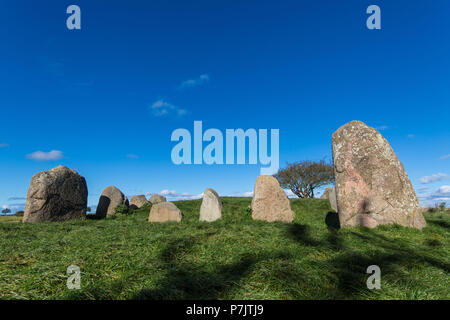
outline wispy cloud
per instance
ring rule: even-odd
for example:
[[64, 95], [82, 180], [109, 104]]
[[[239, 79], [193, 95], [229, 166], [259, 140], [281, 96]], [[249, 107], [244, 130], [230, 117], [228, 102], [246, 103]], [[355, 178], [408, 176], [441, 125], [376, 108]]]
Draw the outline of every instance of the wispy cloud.
[[186, 110], [166, 101], [162, 99], [155, 101], [150, 107], [150, 109], [153, 115], [158, 117], [161, 116], [167, 115], [171, 113], [175, 113], [179, 116], [181, 116], [187, 113], [187, 110]]
[[208, 74], [203, 74], [198, 77], [199, 78], [194, 79], [190, 79], [182, 82], [179, 87], [183, 89], [183, 88], [187, 88], [200, 86], [205, 84], [209, 82], [210, 80], [210, 78]]
[[244, 192], [239, 192], [233, 193], [228, 196], [232, 197], [253, 197], [254, 192], [252, 191], [248, 191]]
[[388, 128], [389, 127], [385, 125], [381, 125], [383, 126], [379, 126], [375, 128], [380, 131], [387, 130]]
[[[174, 190], [163, 190], [158, 193], [158, 194], [163, 196], [167, 198], [170, 201], [185, 200], [198, 199], [202, 198], [203, 194], [204, 193], [199, 194], [195, 194], [178, 192]], [[145, 195], [149, 196], [153, 193], [148, 193]]]
[[37, 151], [27, 155], [27, 158], [32, 160], [39, 161], [50, 161], [59, 160], [63, 158], [63, 151], [53, 150], [49, 152]]
[[8, 201], [13, 201], [26, 200], [26, 197], [12, 197], [8, 198]]
[[432, 205], [436, 203], [437, 202], [446, 202], [450, 201], [450, 185], [443, 185], [433, 192], [429, 193], [420, 193], [419, 192], [418, 197], [422, 204], [427, 205]]
[[140, 157], [138, 155], [132, 154], [127, 154], [126, 157], [130, 159], [137, 159]]
[[437, 191], [437, 193], [441, 195], [450, 196], [450, 185], [444, 185], [440, 187]]
[[[248, 192], [243, 192], [233, 193], [227, 196], [234, 197], [253, 197], [254, 193], [254, 191], [246, 191]], [[288, 190], [284, 190], [286, 194], [289, 198], [297, 198], [297, 197], [292, 191], [287, 189]]]
[[450, 154], [446, 154], [448, 155], [445, 155], [439, 158], [439, 159], [444, 160], [445, 159], [449, 159], [450, 158]]
[[5, 143], [0, 143], [0, 148], [4, 148], [9, 147], [9, 144]]
[[415, 135], [413, 134], [408, 134], [407, 137], [411, 139], [415, 137]]
[[429, 190], [429, 187], [428, 186], [424, 187], [418, 188], [418, 192], [423, 193]]
[[430, 176], [425, 176], [420, 179], [420, 182], [423, 184], [427, 184], [443, 180], [449, 178], [449, 175], [442, 173], [437, 173]]

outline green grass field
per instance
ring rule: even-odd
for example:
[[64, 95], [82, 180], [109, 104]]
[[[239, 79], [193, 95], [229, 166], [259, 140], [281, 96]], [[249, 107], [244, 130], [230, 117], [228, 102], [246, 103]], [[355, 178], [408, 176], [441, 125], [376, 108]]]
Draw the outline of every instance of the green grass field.
[[[296, 216], [294, 223], [269, 223], [251, 220], [250, 198], [223, 198], [224, 208], [222, 220], [211, 223], [198, 221], [201, 200], [181, 201], [175, 203], [183, 211], [183, 221], [179, 223], [154, 224], [147, 222], [149, 209], [136, 211], [133, 215], [122, 215], [104, 220], [85, 220], [56, 223], [24, 224], [17, 217], [1, 217], [0, 222], [0, 299], [450, 299], [450, 213], [426, 213], [428, 226], [422, 231], [396, 226], [382, 226], [375, 229], [355, 228], [337, 230], [332, 227], [336, 222], [336, 213], [330, 213], [328, 200], [291, 200]], [[69, 290], [66, 286], [66, 268], [73, 263], [81, 268], [81, 290]], [[377, 264], [381, 269], [381, 290], [369, 290], [366, 286], [366, 267]]]

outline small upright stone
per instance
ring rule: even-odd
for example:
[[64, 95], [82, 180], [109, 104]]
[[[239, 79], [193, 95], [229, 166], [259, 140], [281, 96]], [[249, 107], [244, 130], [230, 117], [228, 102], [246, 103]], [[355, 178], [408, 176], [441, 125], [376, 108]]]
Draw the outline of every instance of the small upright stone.
[[141, 208], [144, 205], [148, 203], [149, 203], [145, 196], [146, 195], [137, 195], [132, 197], [131, 196], [130, 203], [130, 208], [135, 209]]
[[417, 196], [405, 171], [403, 166], [386, 140], [378, 131], [359, 121], [352, 121], [339, 128], [332, 136], [332, 143], [337, 203], [340, 223], [341, 227], [354, 226], [365, 226], [371, 228], [384, 224], [395, 224], [421, 229], [427, 225], [422, 214]]
[[204, 221], [211, 222], [220, 219], [222, 215], [222, 202], [219, 196], [215, 190], [209, 188], [205, 190], [203, 194], [203, 198], [200, 210], [200, 221]]
[[182, 216], [181, 211], [171, 202], [159, 202], [161, 203], [154, 204], [150, 211], [148, 222], [165, 222], [172, 221], [181, 222]]
[[129, 206], [129, 202], [127, 198], [119, 189], [114, 186], [107, 186], [103, 191], [99, 200], [96, 212], [96, 216], [100, 218], [104, 218], [107, 216], [115, 214], [115, 210], [118, 206], [123, 205]]
[[335, 186], [331, 187], [326, 188], [326, 189], [321, 197], [321, 199], [325, 199], [329, 200], [331, 207], [331, 209], [337, 212], [337, 204]]
[[153, 204], [161, 203], [162, 202], [166, 202], [166, 198], [165, 197], [158, 194], [154, 194], [150, 197], [149, 201]]
[[276, 221], [289, 222], [293, 221], [295, 214], [291, 209], [290, 202], [284, 190], [281, 188], [277, 179], [268, 175], [262, 175], [257, 178], [255, 185], [252, 203], [252, 218], [256, 220], [264, 220], [270, 222]]
[[75, 171], [63, 166], [59, 166], [48, 171], [39, 172], [33, 176], [28, 191], [23, 219], [23, 222], [63, 221], [71, 219], [78, 219], [86, 216], [88, 191], [85, 179]]

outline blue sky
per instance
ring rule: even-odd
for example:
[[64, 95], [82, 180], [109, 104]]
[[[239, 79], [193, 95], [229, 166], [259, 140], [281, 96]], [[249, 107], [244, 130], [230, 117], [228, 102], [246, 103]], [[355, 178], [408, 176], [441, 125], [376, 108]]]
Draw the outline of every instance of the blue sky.
[[[247, 0], [233, 1], [137, 1], [85, 0], [63, 1], [29, 1], [17, 0], [0, 2], [0, 104], [2, 120], [0, 139], [0, 205], [16, 210], [22, 207], [32, 175], [61, 164], [76, 170], [87, 179], [90, 205], [94, 207], [104, 186], [115, 185], [129, 196], [167, 190], [172, 199], [195, 197], [211, 186], [222, 195], [238, 195], [251, 191], [260, 170], [260, 165], [173, 165], [170, 155], [175, 143], [170, 141], [171, 133], [179, 127], [192, 131], [194, 120], [202, 120], [204, 129], [280, 129], [280, 165], [289, 161], [331, 159], [331, 135], [340, 126], [352, 120], [360, 120], [377, 129], [388, 139], [405, 168], [423, 204], [450, 200], [450, 25], [448, 1], [282, 1]], [[66, 8], [73, 3], [81, 7], [82, 30], [68, 30]], [[366, 8], [374, 3], [381, 8], [382, 30], [368, 30]]]

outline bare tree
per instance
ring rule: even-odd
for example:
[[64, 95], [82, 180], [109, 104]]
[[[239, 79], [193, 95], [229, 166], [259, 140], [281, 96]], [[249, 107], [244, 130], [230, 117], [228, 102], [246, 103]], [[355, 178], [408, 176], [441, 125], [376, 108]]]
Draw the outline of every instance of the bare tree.
[[311, 161], [301, 161], [293, 163], [287, 163], [286, 168], [279, 170], [274, 176], [280, 183], [281, 187], [290, 189], [292, 192], [300, 198], [314, 198], [314, 189], [334, 182], [334, 178], [333, 165], [322, 160], [317, 162]]

